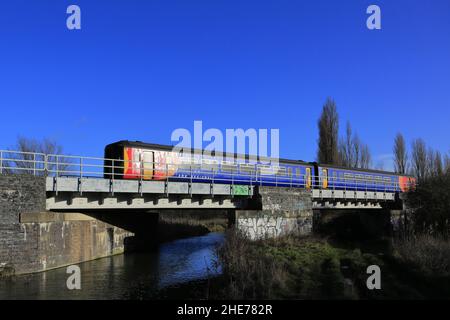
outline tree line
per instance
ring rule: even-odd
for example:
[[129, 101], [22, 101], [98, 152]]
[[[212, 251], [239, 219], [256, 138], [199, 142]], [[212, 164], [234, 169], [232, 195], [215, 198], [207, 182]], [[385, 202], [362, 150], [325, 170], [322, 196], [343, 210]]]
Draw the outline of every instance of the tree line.
[[[412, 175], [417, 178], [417, 185], [406, 194], [406, 202], [408, 209], [408, 230], [405, 230], [406, 234], [427, 234], [447, 238], [450, 234], [450, 157], [448, 153], [443, 155], [438, 151], [428, 146], [422, 138], [413, 139], [409, 151], [403, 134], [398, 133], [394, 139], [393, 150], [393, 161], [395, 173]], [[317, 161], [321, 163], [339, 165], [351, 168], [371, 168], [371, 156], [369, 147], [360, 140], [357, 134], [352, 132], [351, 126], [348, 122], [344, 137], [339, 137], [339, 118], [335, 101], [329, 98], [324, 105], [318, 123], [319, 135], [318, 142]]]
[[[350, 168], [373, 169], [371, 152], [368, 144], [363, 143], [356, 132], [353, 132], [350, 122], [347, 122], [344, 136], [339, 136], [339, 117], [335, 101], [329, 97], [323, 106], [322, 112], [318, 121], [319, 136], [318, 139], [317, 160], [319, 163], [343, 166]], [[405, 140], [402, 134], [398, 133], [394, 140], [393, 153], [394, 168], [396, 173], [413, 175], [419, 180], [423, 180], [429, 177], [441, 175], [450, 170], [450, 158], [449, 154], [442, 155], [439, 151], [435, 150], [427, 146], [423, 139], [418, 138], [412, 141], [411, 146], [411, 151], [408, 152]], [[382, 169], [380, 165], [377, 169]]]

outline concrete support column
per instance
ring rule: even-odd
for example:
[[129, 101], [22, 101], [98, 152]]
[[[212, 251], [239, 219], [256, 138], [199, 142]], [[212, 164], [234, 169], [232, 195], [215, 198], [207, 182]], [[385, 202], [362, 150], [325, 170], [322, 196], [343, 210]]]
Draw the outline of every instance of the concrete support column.
[[299, 235], [306, 235], [312, 232], [313, 217], [311, 192], [303, 189], [259, 186], [255, 192], [255, 197], [252, 202], [254, 206], [248, 210], [236, 210], [235, 217], [235, 226], [252, 240], [285, 236], [290, 234]]

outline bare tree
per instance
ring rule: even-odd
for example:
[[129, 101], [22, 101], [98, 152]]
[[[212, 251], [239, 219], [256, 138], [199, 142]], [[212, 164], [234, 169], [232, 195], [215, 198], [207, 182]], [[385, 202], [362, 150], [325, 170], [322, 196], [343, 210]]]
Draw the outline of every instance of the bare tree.
[[339, 140], [339, 156], [340, 164], [347, 167], [354, 168], [369, 168], [371, 165], [371, 156], [370, 151], [368, 145], [362, 143], [357, 133], [353, 133], [351, 126], [349, 122], [347, 122], [346, 131], [345, 136]]
[[339, 139], [338, 146], [338, 153], [339, 165], [343, 166], [348, 167], [349, 160], [347, 156], [347, 148], [344, 139]]
[[361, 164], [361, 149], [362, 149], [361, 145], [361, 141], [357, 133], [355, 133], [353, 137], [352, 142], [353, 162], [351, 166], [354, 168], [359, 168]]
[[427, 161], [428, 161], [427, 165], [428, 173], [431, 176], [439, 176], [443, 174], [444, 170], [444, 166], [442, 161], [442, 157], [441, 153], [430, 148], [428, 152]]
[[393, 151], [394, 155], [394, 162], [395, 172], [400, 174], [404, 174], [407, 172], [408, 168], [407, 169], [408, 157], [406, 148], [406, 144], [403, 136], [400, 132], [396, 136], [394, 143]]
[[319, 135], [318, 144], [317, 161], [321, 163], [328, 164], [338, 164], [339, 161], [338, 156], [338, 138], [339, 120], [336, 106], [335, 101], [330, 98], [329, 97], [324, 105], [322, 112], [318, 122]]
[[[52, 140], [46, 138], [41, 141], [20, 136], [17, 139], [16, 145], [12, 148], [10, 148], [6, 155], [7, 160], [5, 160], [3, 165], [5, 173], [42, 175], [46, 174], [45, 169], [49, 171], [54, 171], [56, 165], [51, 163], [45, 167], [45, 161], [46, 155], [58, 155], [62, 154], [63, 150], [62, 146]], [[71, 165], [72, 159], [67, 159], [59, 166], [59, 170], [67, 170]]]
[[445, 172], [450, 174], [450, 158], [449, 154], [446, 154], [444, 158], [444, 168]]
[[412, 144], [411, 158], [412, 162], [412, 171], [415, 176], [420, 180], [426, 179], [428, 169], [427, 158], [426, 144], [423, 140], [419, 138], [414, 140]]
[[369, 169], [371, 166], [372, 161], [371, 156], [370, 150], [368, 145], [366, 144], [364, 144], [361, 149], [360, 167], [364, 169]]
[[339, 151], [338, 149], [339, 157], [340, 161], [339, 161], [342, 166], [351, 167], [355, 166], [354, 165], [354, 158], [353, 137], [351, 125], [348, 121], [346, 125], [346, 130], [345, 137], [341, 138], [339, 142]]
[[344, 153], [346, 161], [345, 165], [349, 167], [353, 167], [355, 161], [354, 157], [353, 138], [352, 128], [351, 127], [350, 122], [347, 122], [346, 129], [346, 133], [344, 147], [345, 145]]

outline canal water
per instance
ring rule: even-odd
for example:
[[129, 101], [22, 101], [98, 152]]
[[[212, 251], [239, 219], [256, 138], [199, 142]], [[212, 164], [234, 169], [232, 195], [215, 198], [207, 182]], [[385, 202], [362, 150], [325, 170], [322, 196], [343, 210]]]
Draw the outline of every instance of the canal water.
[[177, 240], [160, 245], [157, 251], [145, 253], [129, 253], [78, 264], [81, 270], [81, 290], [67, 290], [66, 282], [70, 274], [66, 273], [66, 267], [40, 273], [16, 276], [8, 279], [0, 279], [0, 299], [146, 299], [157, 298], [160, 291], [192, 281], [204, 279], [218, 275], [221, 271], [217, 263], [215, 252], [217, 247], [224, 241], [224, 233], [210, 233], [206, 235]]

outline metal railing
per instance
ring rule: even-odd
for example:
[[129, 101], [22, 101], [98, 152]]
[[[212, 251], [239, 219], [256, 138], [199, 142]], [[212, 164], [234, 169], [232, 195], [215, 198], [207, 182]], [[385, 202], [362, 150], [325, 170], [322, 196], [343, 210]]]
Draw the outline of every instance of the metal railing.
[[[213, 164], [209, 162], [171, 163], [138, 161], [90, 157], [36, 153], [5, 150], [0, 150], [0, 174], [26, 174], [56, 177], [100, 178], [119, 179], [153, 180], [168, 181], [181, 181], [217, 183], [226, 183], [234, 185], [244, 184], [249, 185], [260, 185], [268, 183], [278, 186], [287, 186], [315, 189], [354, 191], [372, 191], [397, 192], [400, 188], [407, 189], [414, 186], [407, 184], [401, 186], [397, 182], [358, 178], [352, 179], [335, 177], [331, 176], [327, 177], [304, 174], [299, 175], [286, 168], [283, 170], [269, 174], [267, 165], [245, 164], [245, 172], [239, 172], [238, 165], [234, 164], [236, 171], [232, 170], [225, 172], [217, 170], [222, 163]], [[227, 162], [222, 165], [229, 167], [231, 163]], [[177, 170], [177, 176], [172, 175]]]

